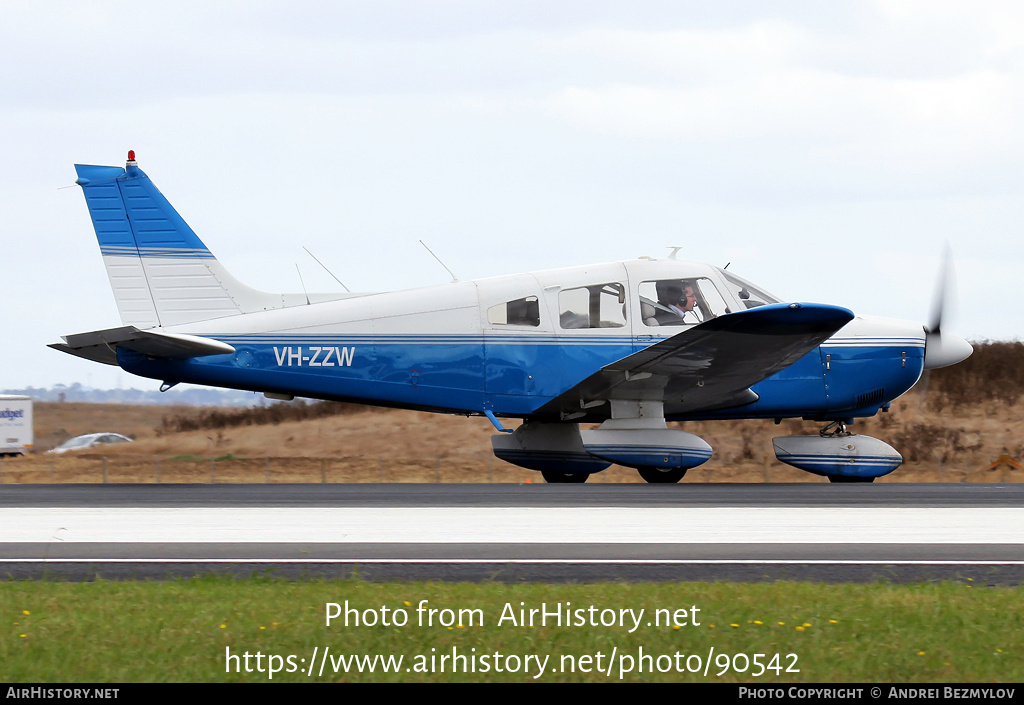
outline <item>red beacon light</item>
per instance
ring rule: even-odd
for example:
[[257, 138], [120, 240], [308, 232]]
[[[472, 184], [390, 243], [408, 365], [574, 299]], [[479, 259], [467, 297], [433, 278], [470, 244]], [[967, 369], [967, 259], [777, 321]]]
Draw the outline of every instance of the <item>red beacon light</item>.
[[133, 162], [136, 161], [135, 153], [134, 150], [129, 150], [128, 153], [127, 158], [129, 162]]

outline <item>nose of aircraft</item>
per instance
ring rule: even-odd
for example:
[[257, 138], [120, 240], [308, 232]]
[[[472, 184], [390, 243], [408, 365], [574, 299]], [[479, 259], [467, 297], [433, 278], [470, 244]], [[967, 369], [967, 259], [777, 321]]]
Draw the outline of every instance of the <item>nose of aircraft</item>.
[[926, 342], [924, 364], [924, 369], [935, 369], [955, 364], [964, 360], [972, 354], [974, 348], [967, 341], [958, 335], [947, 332], [943, 333], [938, 330], [931, 332], [926, 326]]

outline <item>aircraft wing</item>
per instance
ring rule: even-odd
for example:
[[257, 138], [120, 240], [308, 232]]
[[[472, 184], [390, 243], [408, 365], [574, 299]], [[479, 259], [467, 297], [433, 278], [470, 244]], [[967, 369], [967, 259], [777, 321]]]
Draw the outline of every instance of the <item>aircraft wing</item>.
[[202, 356], [235, 353], [234, 347], [213, 339], [196, 336], [137, 329], [135, 325], [63, 336], [64, 343], [52, 343], [49, 347], [94, 361], [117, 366], [116, 349], [122, 347], [154, 358], [171, 359], [185, 359]]
[[714, 318], [606, 366], [538, 409], [535, 413], [579, 419], [609, 399], [663, 401], [666, 416], [697, 411], [732, 407], [751, 403], [759, 399], [750, 386], [786, 368], [814, 349], [854, 318], [853, 313], [845, 308], [819, 304], [773, 304]]

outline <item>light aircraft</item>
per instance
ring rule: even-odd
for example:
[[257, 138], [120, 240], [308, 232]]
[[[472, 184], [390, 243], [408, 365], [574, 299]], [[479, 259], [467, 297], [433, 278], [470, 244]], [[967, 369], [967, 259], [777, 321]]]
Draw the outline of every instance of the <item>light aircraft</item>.
[[[256, 391], [276, 400], [303, 397], [487, 417], [494, 426], [493, 451], [498, 458], [542, 473], [547, 482], [581, 482], [614, 463], [635, 468], [647, 483], [672, 483], [711, 457], [712, 449], [702, 438], [665, 423], [695, 419], [804, 418], [827, 424], [819, 435], [776, 438], [773, 442], [778, 460], [837, 482], [869, 482], [901, 465], [900, 453], [879, 439], [849, 433], [847, 424], [885, 409], [919, 380], [923, 370], [953, 364], [972, 354], [967, 341], [941, 329], [941, 304], [929, 324], [861, 316], [834, 305], [785, 302], [725, 269], [668, 256], [518, 274], [385, 293], [275, 294], [250, 289], [230, 275], [138, 166], [132, 151], [125, 167], [76, 165], [78, 183], [84, 192], [123, 326], [66, 336], [53, 348], [163, 382], [162, 391], [182, 382]], [[515, 431], [505, 428], [502, 419], [522, 419]]]

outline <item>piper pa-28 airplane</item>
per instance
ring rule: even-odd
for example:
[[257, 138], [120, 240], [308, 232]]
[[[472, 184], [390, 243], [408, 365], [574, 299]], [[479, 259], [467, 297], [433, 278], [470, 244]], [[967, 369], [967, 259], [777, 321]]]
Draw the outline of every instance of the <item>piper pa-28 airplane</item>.
[[[548, 482], [581, 482], [614, 463], [635, 468], [647, 483], [678, 482], [688, 470], [710, 459], [713, 450], [702, 438], [665, 423], [682, 420], [802, 417], [827, 424], [819, 435], [775, 438], [778, 460], [837, 482], [869, 482], [901, 465], [900, 453], [880, 440], [846, 431], [855, 418], [872, 416], [917, 383], [923, 370], [953, 364], [969, 356], [973, 348], [961, 338], [941, 330], [941, 305], [929, 324], [859, 316], [840, 306], [784, 302], [723, 268], [673, 258], [636, 260], [503, 276], [386, 293], [272, 294], [252, 289], [233, 279], [128, 154], [127, 167], [76, 165], [123, 326], [67, 336], [53, 348], [163, 382], [162, 390], [182, 382], [256, 391], [276, 399], [303, 397], [487, 417], [497, 430], [491, 441], [497, 458], [540, 472]], [[523, 419], [514, 431], [505, 428], [502, 419]], [[580, 423], [601, 425], [583, 431]]]

